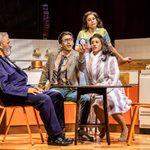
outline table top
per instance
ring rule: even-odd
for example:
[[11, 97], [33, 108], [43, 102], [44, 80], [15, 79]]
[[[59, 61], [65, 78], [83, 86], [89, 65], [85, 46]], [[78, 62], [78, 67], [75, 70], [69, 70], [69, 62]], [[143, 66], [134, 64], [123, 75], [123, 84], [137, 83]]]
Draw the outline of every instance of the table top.
[[125, 88], [132, 87], [132, 85], [119, 85], [121, 86], [116, 85], [110, 86], [112, 85], [107, 86], [93, 85], [83, 85], [85, 86], [81, 85], [51, 85], [51, 88]]

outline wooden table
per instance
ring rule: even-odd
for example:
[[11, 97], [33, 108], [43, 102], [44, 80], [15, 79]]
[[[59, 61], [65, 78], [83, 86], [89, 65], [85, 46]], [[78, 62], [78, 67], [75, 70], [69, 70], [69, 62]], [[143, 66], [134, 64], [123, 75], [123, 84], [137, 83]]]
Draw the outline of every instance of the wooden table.
[[[112, 144], [110, 142], [109, 123], [108, 117], [107, 102], [107, 89], [110, 88], [120, 88], [131, 87], [130, 85], [124, 86], [96, 86], [92, 85], [82, 86], [69, 86], [71, 85], [65, 86], [60, 86], [56, 85], [51, 87], [58, 88], [72, 88], [77, 89], [77, 99], [76, 116], [75, 133], [75, 145], [77, 145], [78, 135], [78, 128], [81, 127], [97, 127], [103, 125], [105, 129], [106, 133], [106, 138], [108, 145]], [[103, 124], [99, 123], [100, 124], [92, 124], [80, 125], [79, 122], [79, 112], [80, 100], [80, 96], [84, 94], [88, 94], [89, 93], [95, 93], [103, 96], [103, 103], [104, 113], [104, 117], [105, 119]]]
[[[109, 87], [103, 86], [78, 86], [77, 89], [77, 100], [76, 115], [75, 133], [75, 145], [77, 144], [78, 132], [78, 127], [90, 127], [91, 125], [94, 127], [102, 125], [105, 127], [106, 134], [106, 138], [108, 145], [110, 145], [110, 141], [109, 126], [108, 114], [107, 105], [107, 88]], [[103, 101], [104, 115], [105, 121], [104, 119], [104, 124], [93, 124], [95, 125], [90, 124], [82, 125], [77, 124], [79, 123], [79, 110], [80, 100], [80, 96], [84, 94], [88, 94], [86, 93], [95, 93], [101, 95], [103, 95]]]

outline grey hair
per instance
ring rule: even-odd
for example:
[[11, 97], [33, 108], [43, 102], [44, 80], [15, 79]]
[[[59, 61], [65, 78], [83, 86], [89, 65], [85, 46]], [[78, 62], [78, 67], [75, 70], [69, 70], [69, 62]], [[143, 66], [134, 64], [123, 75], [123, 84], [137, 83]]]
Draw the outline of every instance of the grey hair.
[[3, 37], [8, 36], [8, 33], [6, 32], [0, 32], [0, 44], [2, 41]]

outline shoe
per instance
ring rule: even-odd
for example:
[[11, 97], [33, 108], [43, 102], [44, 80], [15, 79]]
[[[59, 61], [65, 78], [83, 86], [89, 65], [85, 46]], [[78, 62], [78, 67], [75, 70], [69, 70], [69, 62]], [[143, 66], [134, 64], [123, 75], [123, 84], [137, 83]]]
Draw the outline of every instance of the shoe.
[[95, 141], [94, 137], [92, 137], [86, 133], [86, 132], [82, 130], [78, 130], [78, 139], [84, 141], [89, 141], [94, 142]]
[[72, 141], [68, 141], [68, 139], [67, 139], [63, 137], [64, 138], [60, 137], [56, 137], [58, 138], [48, 138], [48, 145], [52, 145], [61, 146], [67, 146], [73, 143], [73, 141], [71, 142]]
[[99, 134], [99, 136], [102, 140], [104, 138], [106, 131], [105, 133], [105, 128], [102, 128]]
[[65, 131], [63, 131], [62, 136], [62, 138], [71, 143], [72, 144], [74, 140], [73, 138], [67, 138], [66, 139], [65, 134], [66, 136]]
[[71, 144], [73, 143], [74, 139], [72, 138], [67, 138], [64, 136], [62, 136], [62, 140], [63, 139]]

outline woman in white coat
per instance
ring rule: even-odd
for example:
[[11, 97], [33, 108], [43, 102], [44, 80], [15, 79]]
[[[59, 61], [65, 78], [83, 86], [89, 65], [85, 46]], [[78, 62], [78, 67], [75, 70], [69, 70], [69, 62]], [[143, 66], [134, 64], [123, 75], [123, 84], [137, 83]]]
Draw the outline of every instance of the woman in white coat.
[[[90, 38], [90, 42], [92, 51], [91, 51], [89, 59], [87, 61], [87, 66], [86, 70], [87, 74], [87, 80], [88, 84], [93, 85], [122, 85], [119, 79], [120, 75], [119, 67], [118, 66], [118, 62], [116, 58], [113, 54], [111, 50], [105, 45], [104, 41], [100, 34], [95, 34]], [[126, 112], [130, 109], [131, 101], [126, 96], [123, 88], [111, 88], [113, 89], [108, 89], [107, 93], [108, 105], [108, 114], [111, 115], [118, 122], [122, 129], [119, 141], [124, 142], [127, 140], [128, 130], [124, 118], [122, 114]], [[103, 100], [102, 96], [94, 94], [92, 94], [93, 103], [92, 105], [94, 108], [95, 113], [97, 117], [102, 123], [104, 122], [103, 107]], [[105, 134], [105, 131], [103, 127], [100, 133], [100, 138], [103, 138]]]

